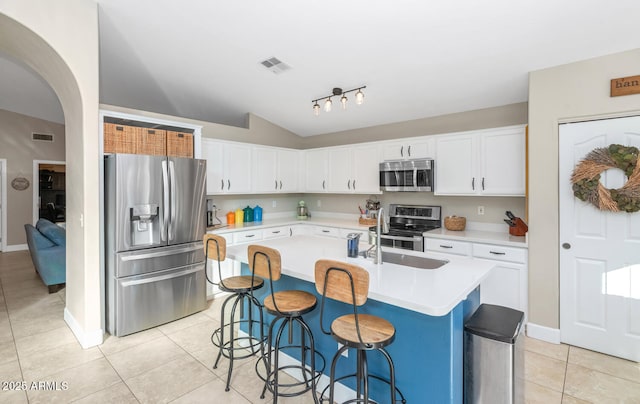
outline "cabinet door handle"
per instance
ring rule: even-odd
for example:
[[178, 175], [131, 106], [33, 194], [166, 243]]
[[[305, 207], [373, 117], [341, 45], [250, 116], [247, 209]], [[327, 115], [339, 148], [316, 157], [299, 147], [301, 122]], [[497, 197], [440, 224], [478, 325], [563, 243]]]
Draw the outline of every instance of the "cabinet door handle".
[[404, 146], [401, 146], [401, 157], [404, 157], [403, 152], [403, 150]]
[[280, 189], [282, 189], [282, 181], [280, 181]]
[[348, 182], [348, 189], [351, 189], [351, 184], [350, 186], [351, 181], [349, 179]]
[[322, 188], [324, 191], [325, 187], [325, 180], [323, 180], [322, 184]]
[[278, 231], [272, 231], [272, 234], [279, 234], [280, 233], [279, 229]]
[[472, 177], [472, 190], [475, 190], [475, 177]]
[[221, 179], [221, 190], [224, 190], [224, 181], [225, 180]]
[[322, 230], [323, 233], [328, 233], [331, 231], [327, 230]]
[[454, 247], [450, 245], [449, 245], [440, 245], [441, 249], [442, 248], [450, 249]]
[[408, 157], [411, 157], [411, 145], [409, 145], [408, 148]]
[[254, 237], [256, 235], [253, 234], [249, 234], [251, 235], [245, 235], [246, 238]]
[[228, 188], [226, 189], [230, 190], [230, 181], [228, 178]]
[[485, 179], [483, 176], [481, 184], [482, 186], [482, 190], [485, 190]]
[[506, 253], [504, 252], [490, 251], [491, 254], [498, 255], [505, 255]]
[[290, 227], [289, 232], [290, 230], [290, 236], [292, 236], [292, 230]]
[[355, 186], [356, 182], [354, 178], [352, 185], [353, 186], [353, 190], [357, 189], [356, 188], [356, 184]]
[[278, 183], [277, 180], [273, 181], [275, 182], [275, 188], [277, 191], [278, 187]]

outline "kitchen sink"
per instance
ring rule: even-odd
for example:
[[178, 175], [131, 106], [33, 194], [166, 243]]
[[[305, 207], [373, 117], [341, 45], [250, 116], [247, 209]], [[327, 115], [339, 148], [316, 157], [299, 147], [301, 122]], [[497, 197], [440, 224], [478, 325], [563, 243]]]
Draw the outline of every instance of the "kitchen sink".
[[396, 253], [386, 252], [382, 251], [382, 263], [390, 263], [424, 269], [434, 270], [441, 267], [449, 262], [448, 260], [441, 260], [424, 257]]

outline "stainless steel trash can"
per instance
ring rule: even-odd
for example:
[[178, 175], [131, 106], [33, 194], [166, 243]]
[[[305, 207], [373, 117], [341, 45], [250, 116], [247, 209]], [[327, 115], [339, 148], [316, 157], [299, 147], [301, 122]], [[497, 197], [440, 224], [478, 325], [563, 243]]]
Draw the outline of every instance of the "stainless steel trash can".
[[523, 346], [524, 340], [521, 336], [523, 329], [524, 313], [507, 307], [487, 304], [481, 304], [477, 311], [473, 314], [465, 324], [464, 341], [464, 403], [505, 403], [524, 403], [524, 351]]

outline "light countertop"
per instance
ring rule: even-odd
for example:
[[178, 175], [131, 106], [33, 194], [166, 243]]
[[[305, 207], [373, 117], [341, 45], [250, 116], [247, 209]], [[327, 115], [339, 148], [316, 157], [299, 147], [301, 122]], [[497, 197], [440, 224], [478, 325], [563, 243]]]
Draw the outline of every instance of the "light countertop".
[[[254, 230], [281, 226], [302, 225], [326, 226], [331, 227], [351, 229], [364, 232], [368, 231], [370, 225], [360, 225], [357, 218], [335, 217], [320, 217], [316, 216], [305, 220], [299, 220], [294, 217], [274, 218], [265, 220], [261, 222], [249, 222], [238, 225], [220, 226], [208, 227], [206, 231], [221, 234], [245, 230]], [[488, 226], [491, 231], [487, 230], [474, 228], [461, 231], [451, 231], [444, 228], [444, 227], [423, 233], [425, 237], [484, 243], [527, 248], [527, 236], [518, 237], [509, 235], [507, 226], [495, 226]], [[504, 227], [504, 230], [495, 230], [496, 228], [501, 229]]]
[[352, 229], [356, 230], [367, 231], [372, 226], [364, 225], [360, 225], [357, 218], [353, 219], [322, 217], [314, 217], [303, 220], [296, 219], [295, 217], [288, 218], [278, 218], [270, 219], [259, 222], [250, 222], [234, 225], [207, 227], [207, 231], [213, 231], [218, 234], [238, 231], [243, 230], [251, 230], [281, 226], [298, 225], [303, 225], [305, 224], [317, 226], [327, 226], [331, 227]]
[[442, 228], [433, 230], [423, 233], [424, 237], [445, 239], [493, 244], [497, 244], [505, 246], [523, 247], [527, 247], [527, 236], [513, 236], [508, 233], [508, 231], [490, 231], [474, 230], [452, 231], [442, 227]]
[[[320, 236], [301, 235], [289, 237], [265, 240], [260, 240], [259, 244], [279, 250], [282, 257], [282, 273], [309, 282], [314, 282], [314, 265], [318, 259], [330, 259], [349, 262], [361, 266], [369, 272], [370, 276], [369, 298], [432, 316], [442, 316], [448, 313], [471, 293], [489, 273], [495, 264], [490, 262], [461, 257], [446, 257], [451, 262], [435, 270], [420, 269], [388, 263], [377, 265], [370, 259], [358, 258], [348, 258], [345, 240]], [[247, 263], [247, 244], [227, 247], [227, 258]], [[442, 259], [442, 255], [385, 248], [385, 251]], [[366, 245], [362, 242], [361, 251]]]

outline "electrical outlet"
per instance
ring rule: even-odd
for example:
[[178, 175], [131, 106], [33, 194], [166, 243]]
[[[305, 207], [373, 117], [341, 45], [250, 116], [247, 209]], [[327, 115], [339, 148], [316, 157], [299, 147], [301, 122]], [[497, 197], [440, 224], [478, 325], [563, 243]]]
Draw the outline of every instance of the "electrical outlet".
[[274, 200], [272, 202], [272, 207], [275, 208], [277, 207], [277, 202], [278, 201]]
[[477, 214], [480, 215], [484, 215], [485, 213], [485, 207], [483, 206], [478, 206], [477, 209]]
[[[340, 354], [344, 357], [347, 357], [348, 359], [348, 349], [346, 350]], [[338, 350], [342, 348], [344, 345], [340, 343], [336, 344], [338, 345]]]
[[321, 201], [319, 198], [317, 201], [317, 207], [321, 207]]

